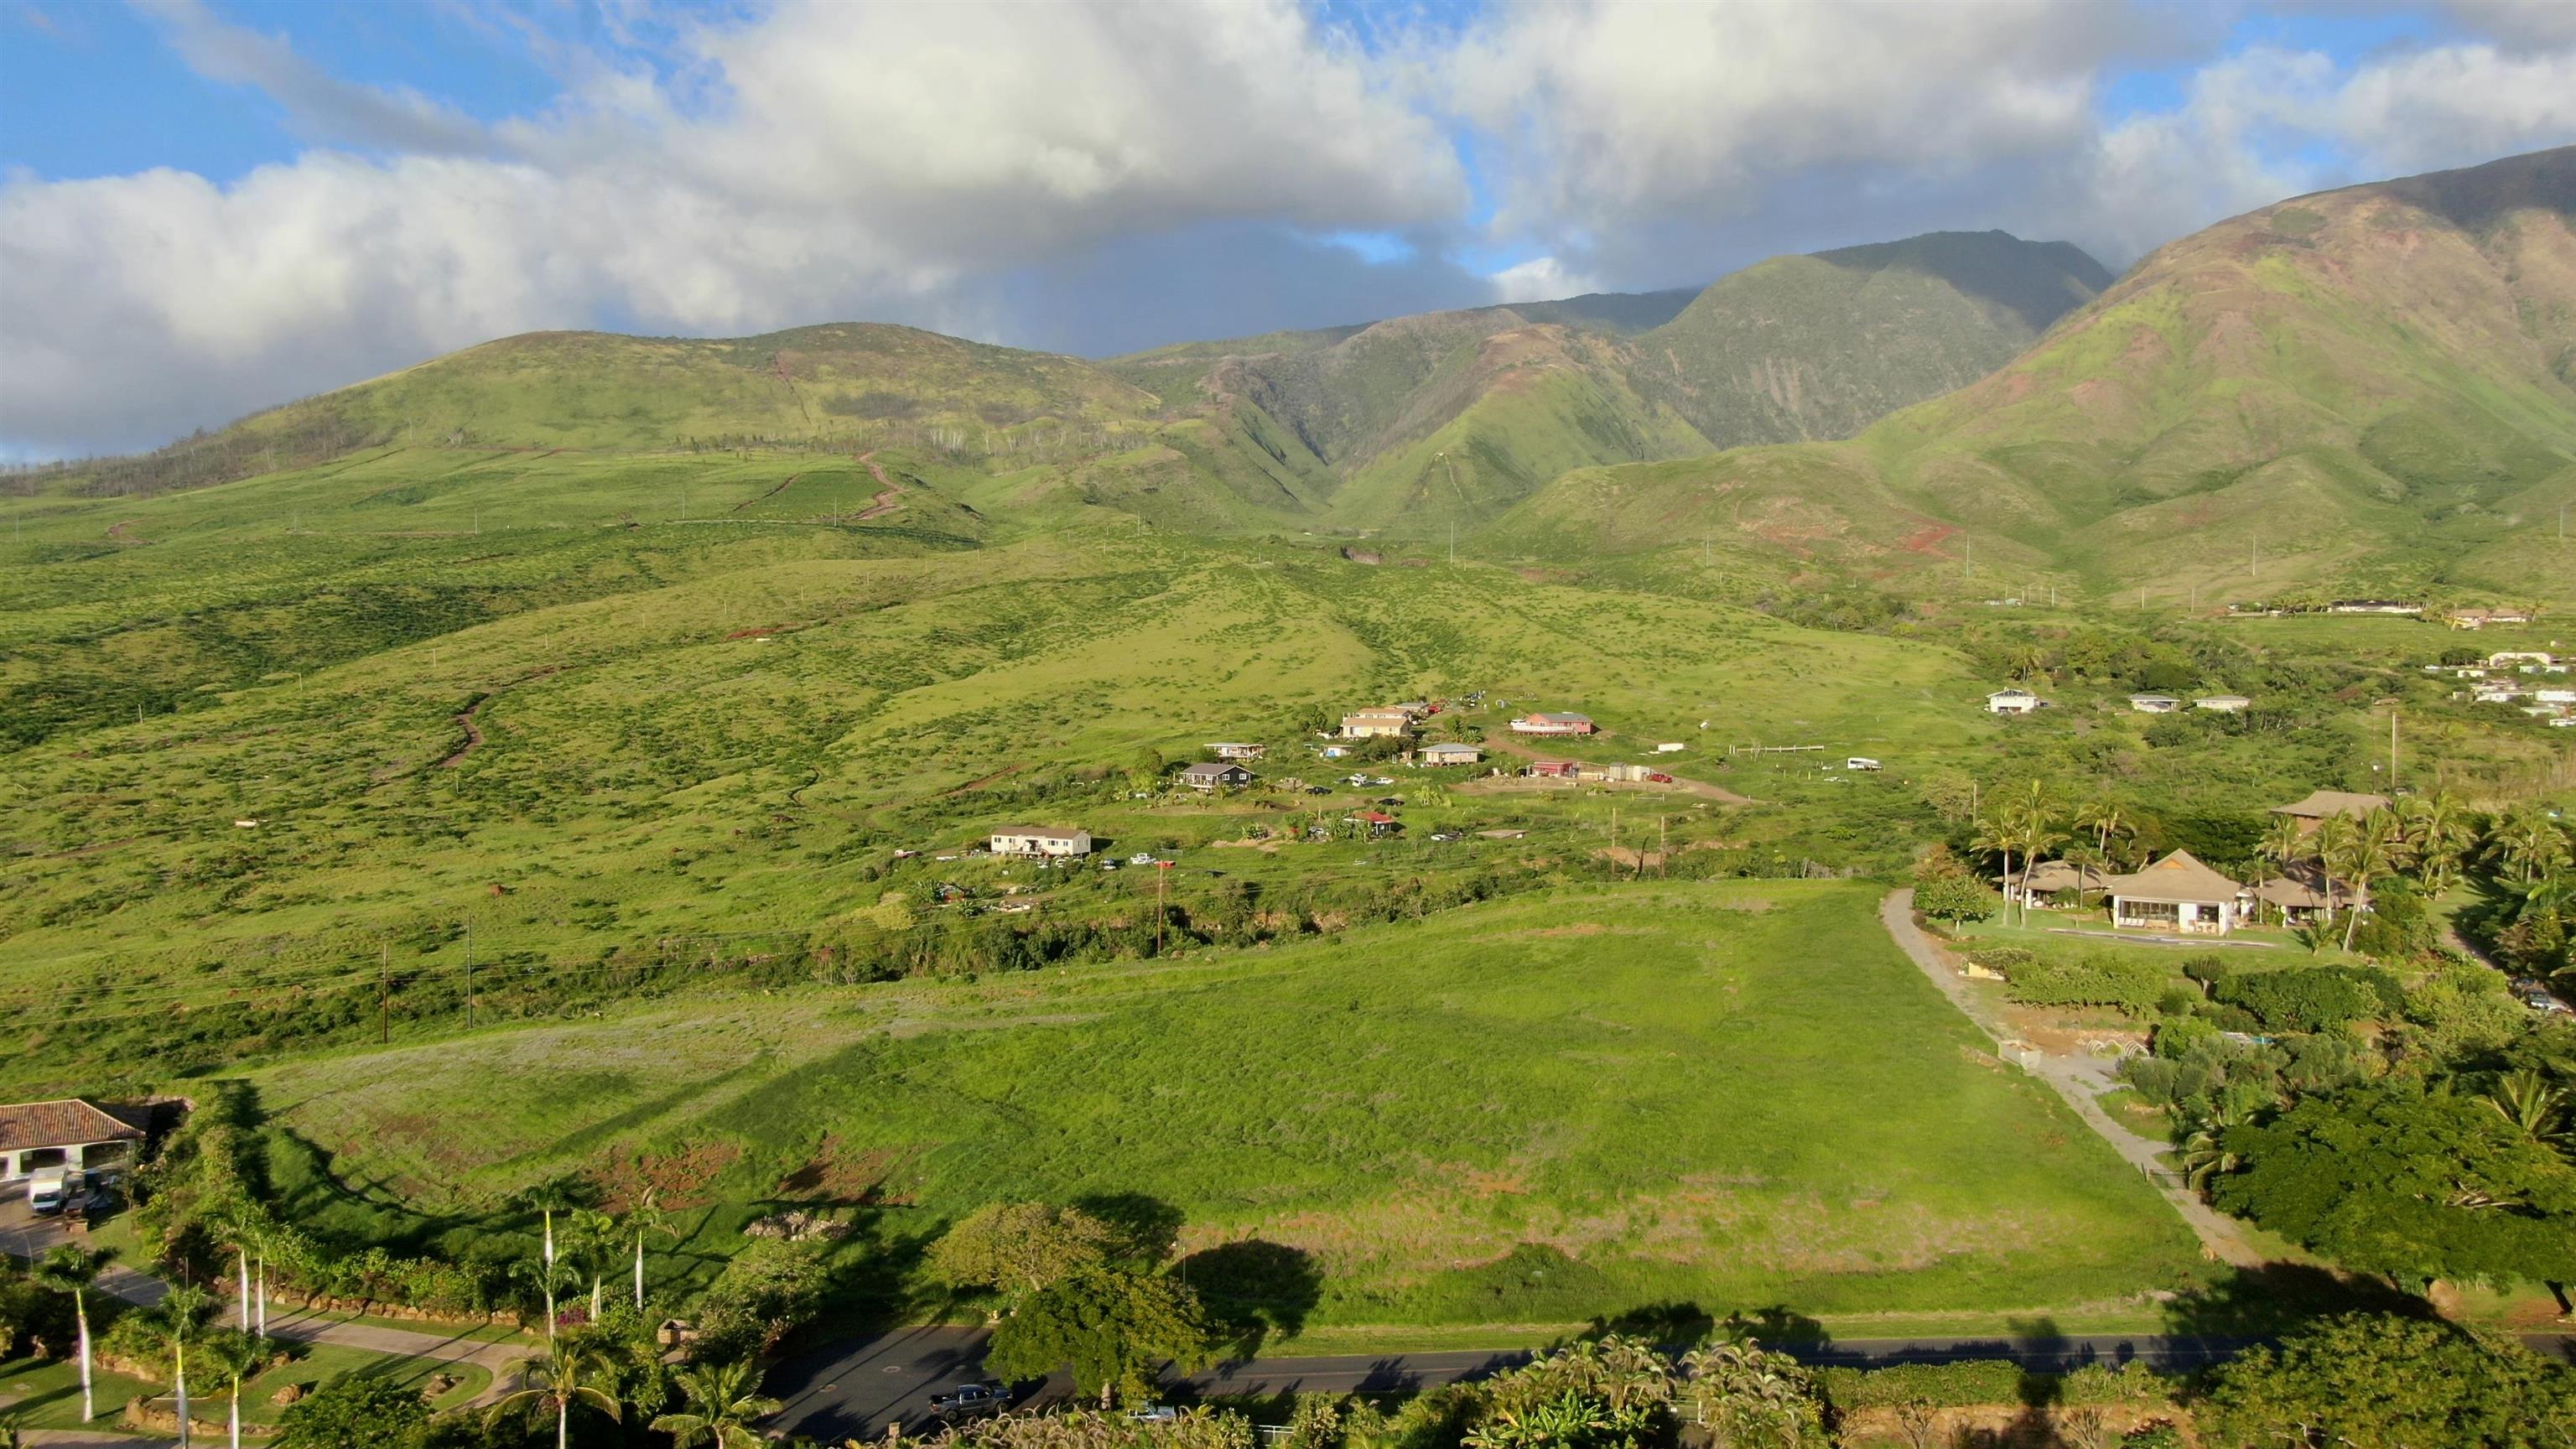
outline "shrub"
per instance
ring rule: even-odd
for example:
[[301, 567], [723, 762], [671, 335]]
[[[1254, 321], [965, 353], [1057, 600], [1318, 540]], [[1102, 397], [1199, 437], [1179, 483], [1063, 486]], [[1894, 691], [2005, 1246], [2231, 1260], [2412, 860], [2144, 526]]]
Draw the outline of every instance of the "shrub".
[[787, 1333], [815, 1312], [830, 1274], [817, 1245], [776, 1239], [757, 1241], [730, 1260], [699, 1301], [700, 1350], [711, 1357], [730, 1358], [768, 1351]]
[[2001, 896], [1977, 879], [1963, 874], [1933, 876], [1916, 886], [1915, 905], [1925, 916], [1954, 923], [1987, 920], [2001, 908]]
[[420, 1391], [389, 1378], [351, 1374], [341, 1374], [307, 1397], [285, 1408], [272, 1444], [277, 1449], [394, 1449], [416, 1440], [429, 1423], [430, 1411]]
[[2167, 976], [2157, 963], [2093, 955], [2073, 962], [2042, 962], [2030, 967], [2006, 971], [2008, 996], [2019, 1003], [2052, 1006], [2108, 1006], [2135, 1017], [2150, 1014], [2166, 989]]
[[2218, 989], [2221, 1001], [2245, 1010], [2270, 1031], [2315, 1032], [2365, 1019], [2382, 1009], [2378, 993], [2349, 973], [2327, 967], [2266, 972], [2231, 978]]
[[1940, 1364], [1909, 1364], [1866, 1370], [1843, 1367], [1825, 1368], [1818, 1377], [1824, 1396], [1836, 1409], [1844, 1411], [1896, 1406], [1920, 1400], [1944, 1408], [2023, 1403], [2031, 1376], [2015, 1363], [2004, 1360], [1969, 1360]]

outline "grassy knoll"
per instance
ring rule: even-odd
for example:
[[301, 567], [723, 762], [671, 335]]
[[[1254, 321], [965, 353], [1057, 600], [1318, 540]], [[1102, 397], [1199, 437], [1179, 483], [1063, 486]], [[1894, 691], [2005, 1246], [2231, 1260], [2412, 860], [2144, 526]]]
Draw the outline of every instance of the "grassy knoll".
[[[696, 1213], [682, 1259], [730, 1252], [741, 1217], [784, 1200], [860, 1201], [891, 1261], [979, 1202], [1012, 1197], [1149, 1199], [1176, 1213], [1203, 1277], [1226, 1272], [1228, 1243], [1252, 1237], [1298, 1250], [1316, 1281], [1274, 1274], [1264, 1291], [1286, 1321], [1325, 1324], [1555, 1322], [1685, 1301], [1717, 1313], [1782, 1305], [1811, 1314], [2117, 1307], [2150, 1289], [2187, 1287], [2200, 1268], [2180, 1223], [2044, 1090], [2000, 1065], [1883, 936], [1868, 884], [1650, 884], [1554, 891], [1316, 941], [1171, 963], [712, 1001], [279, 1065], [251, 1077], [280, 1134], [271, 1162], [292, 1212], [325, 1233], [428, 1238], [527, 1182], [564, 1169], [656, 1179]], [[298, 1164], [298, 1139], [328, 1155]]]

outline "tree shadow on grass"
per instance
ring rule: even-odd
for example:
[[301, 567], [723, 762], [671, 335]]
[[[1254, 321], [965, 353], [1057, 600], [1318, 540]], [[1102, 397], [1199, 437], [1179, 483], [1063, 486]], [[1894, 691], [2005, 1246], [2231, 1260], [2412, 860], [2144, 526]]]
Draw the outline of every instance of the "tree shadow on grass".
[[1226, 1336], [1228, 1354], [1249, 1358], [1273, 1333], [1294, 1338], [1321, 1297], [1322, 1276], [1311, 1255], [1301, 1249], [1255, 1238], [1221, 1244], [1184, 1257], [1173, 1271], [1199, 1295], [1210, 1316]]
[[2374, 1277], [2344, 1274], [2322, 1266], [2282, 1261], [2234, 1270], [2209, 1286], [2183, 1293], [2165, 1306], [2168, 1334], [2226, 1341], [2267, 1337], [2314, 1318], [2343, 1313], [2368, 1313], [2423, 1318], [2434, 1316], [2431, 1305], [2416, 1295], [2405, 1293]]
[[1181, 1210], [1148, 1194], [1136, 1193], [1093, 1194], [1073, 1201], [1070, 1206], [1108, 1225], [1117, 1235], [1112, 1255], [1144, 1264], [1160, 1264], [1171, 1255], [1185, 1217]]

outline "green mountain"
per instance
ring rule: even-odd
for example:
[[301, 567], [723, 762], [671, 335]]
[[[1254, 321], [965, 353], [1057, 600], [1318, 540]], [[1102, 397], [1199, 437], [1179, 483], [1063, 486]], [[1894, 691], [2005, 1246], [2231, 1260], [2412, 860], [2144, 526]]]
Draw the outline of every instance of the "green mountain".
[[1655, 551], [1689, 539], [1706, 558], [1714, 540], [1785, 564], [1901, 575], [1936, 565], [1955, 578], [1977, 561], [2108, 590], [2188, 590], [2257, 598], [2300, 589], [2410, 589], [2448, 585], [2568, 597], [2576, 571], [2555, 537], [2557, 513], [2576, 487], [2576, 147], [2455, 171], [2292, 198], [2166, 245], [2003, 369], [1956, 392], [1888, 416], [1848, 443], [1745, 449], [1685, 462], [1580, 471], [1558, 479], [1491, 527], [1482, 542], [1505, 551], [1563, 556]]
[[1717, 281], [1671, 321], [1638, 337], [1637, 346], [1654, 378], [1669, 390], [1675, 408], [1707, 438], [1724, 446], [1847, 437], [1896, 408], [1964, 386], [2009, 361], [2061, 317], [2088, 301], [2112, 281], [2100, 264], [2070, 244], [2029, 242], [1998, 232], [1929, 234], [1902, 241], [1770, 260]]

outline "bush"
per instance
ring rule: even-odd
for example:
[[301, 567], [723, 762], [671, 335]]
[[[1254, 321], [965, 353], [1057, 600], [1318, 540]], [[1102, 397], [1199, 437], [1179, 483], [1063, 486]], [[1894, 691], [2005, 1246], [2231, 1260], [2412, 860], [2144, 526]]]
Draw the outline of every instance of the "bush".
[[1987, 920], [2001, 909], [2001, 897], [1978, 879], [1962, 874], [1936, 875], [1919, 883], [1915, 893], [1915, 905], [1925, 916], [1954, 923]]
[[416, 1440], [431, 1420], [428, 1405], [419, 1391], [388, 1378], [343, 1374], [285, 1409], [271, 1444], [277, 1449], [397, 1449]]
[[1832, 1366], [1821, 1371], [1818, 1378], [1823, 1395], [1837, 1410], [1850, 1411], [1926, 1401], [1936, 1407], [1950, 1408], [2022, 1403], [2031, 1378], [2018, 1364], [2004, 1360], [1969, 1360], [1942, 1364], [1909, 1364], [1866, 1370]]
[[830, 1275], [818, 1245], [766, 1238], [752, 1244], [730, 1260], [699, 1301], [700, 1352], [714, 1358], [733, 1358], [766, 1352], [817, 1309]]
[[2164, 993], [2168, 979], [2162, 967], [2153, 962], [2098, 955], [2063, 963], [2040, 962], [2032, 966], [2006, 971], [2008, 997], [2023, 1004], [2051, 1006], [2108, 1006], [2133, 1016], [2150, 1015]]
[[2312, 1033], [2366, 1019], [2384, 1009], [2379, 994], [2366, 981], [2354, 979], [2356, 974], [2328, 967], [2265, 972], [2232, 977], [2219, 988], [2219, 1000], [2247, 1011], [2268, 1030]]

